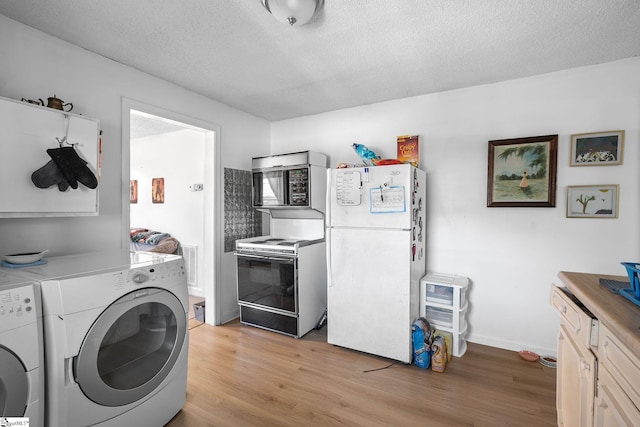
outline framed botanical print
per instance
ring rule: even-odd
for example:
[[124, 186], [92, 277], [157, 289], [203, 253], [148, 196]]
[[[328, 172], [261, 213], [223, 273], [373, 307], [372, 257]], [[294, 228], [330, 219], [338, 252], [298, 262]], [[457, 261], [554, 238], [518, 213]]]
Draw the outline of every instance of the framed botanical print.
[[619, 185], [581, 185], [579, 186], [567, 186], [567, 218], [618, 218], [619, 194]]
[[487, 207], [555, 207], [558, 135], [548, 135], [532, 137], [489, 141], [488, 164]]

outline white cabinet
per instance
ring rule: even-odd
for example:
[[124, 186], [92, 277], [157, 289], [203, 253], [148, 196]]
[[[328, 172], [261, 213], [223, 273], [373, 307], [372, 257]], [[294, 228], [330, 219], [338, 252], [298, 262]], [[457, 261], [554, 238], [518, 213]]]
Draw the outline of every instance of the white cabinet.
[[603, 326], [600, 329], [600, 336], [598, 386], [595, 410], [595, 425], [604, 427], [613, 426], [640, 426], [640, 385], [640, 358], [631, 351], [607, 328]]
[[420, 280], [420, 316], [425, 317], [435, 329], [452, 333], [452, 355], [459, 357], [465, 353], [467, 347], [465, 337], [468, 326], [466, 316], [468, 304], [466, 294], [469, 282], [467, 277], [434, 273], [429, 273]]
[[4, 183], [0, 187], [0, 217], [25, 217], [98, 215], [98, 188], [90, 189], [81, 184], [75, 189], [70, 188], [61, 192], [56, 184], [46, 188], [37, 188], [32, 181], [32, 173], [52, 160], [45, 150], [61, 147], [59, 140], [67, 139], [92, 173], [99, 180], [100, 155], [99, 138], [99, 122], [91, 118], [54, 109], [0, 97], [0, 180]]
[[[630, 348], [637, 348], [635, 339], [626, 333], [618, 319], [630, 319], [629, 324], [636, 324], [637, 309], [620, 296], [610, 294], [598, 285], [598, 277], [577, 273], [569, 273], [563, 275], [567, 283], [587, 301], [588, 308], [567, 289], [551, 285], [551, 305], [562, 315], [558, 337], [557, 398], [558, 425], [568, 427], [599, 427], [640, 426], [640, 356]], [[591, 313], [590, 309], [599, 316], [599, 320]]]
[[556, 403], [558, 414], [558, 426], [592, 426], [595, 380], [595, 370], [596, 358], [587, 348], [575, 342], [574, 338], [567, 330], [566, 326], [561, 323], [558, 339], [558, 351]]
[[640, 413], [638, 409], [616, 381], [606, 367], [601, 365], [598, 374], [598, 385], [597, 396], [595, 400], [594, 417], [594, 425], [600, 427], [624, 426], [633, 427], [640, 426]]
[[561, 320], [558, 338], [558, 353], [556, 393], [556, 403], [558, 415], [558, 425], [567, 427], [578, 426], [593, 426], [593, 407], [595, 394], [596, 372], [596, 358], [590, 349], [592, 344], [597, 344], [597, 323], [591, 314], [582, 307], [578, 301], [564, 290], [556, 286], [552, 286], [551, 299], [551, 305], [561, 314]]

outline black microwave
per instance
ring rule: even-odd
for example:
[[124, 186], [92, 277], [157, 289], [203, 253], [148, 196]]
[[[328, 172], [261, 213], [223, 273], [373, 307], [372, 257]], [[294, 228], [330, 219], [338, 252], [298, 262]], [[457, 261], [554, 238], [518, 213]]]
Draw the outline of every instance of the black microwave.
[[309, 207], [310, 194], [309, 185], [309, 167], [293, 167], [295, 168], [271, 169], [265, 169], [257, 171], [253, 171], [253, 183], [252, 188], [253, 202], [253, 206], [257, 208], [300, 207]]

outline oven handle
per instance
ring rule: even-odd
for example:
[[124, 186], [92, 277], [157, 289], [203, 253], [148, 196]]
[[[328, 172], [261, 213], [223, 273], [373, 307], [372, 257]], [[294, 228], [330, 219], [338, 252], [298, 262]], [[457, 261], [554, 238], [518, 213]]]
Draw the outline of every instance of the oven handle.
[[295, 258], [291, 257], [278, 257], [263, 255], [257, 255], [249, 254], [238, 252], [234, 252], [234, 256], [235, 255], [239, 257], [248, 258], [271, 261], [282, 262], [289, 264], [293, 264], [295, 262]]

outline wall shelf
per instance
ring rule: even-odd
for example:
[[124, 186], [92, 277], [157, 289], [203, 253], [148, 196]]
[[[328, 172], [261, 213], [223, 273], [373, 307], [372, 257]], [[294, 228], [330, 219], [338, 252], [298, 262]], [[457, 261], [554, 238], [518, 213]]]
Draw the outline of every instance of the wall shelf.
[[99, 121], [88, 117], [28, 103], [0, 97], [0, 178], [3, 184], [0, 188], [0, 217], [44, 217], [67, 216], [86, 216], [98, 214], [98, 188], [91, 189], [79, 184], [77, 189], [70, 189], [61, 193], [56, 185], [43, 189], [36, 187], [31, 180], [31, 174], [51, 160], [46, 150], [60, 147], [59, 143], [66, 135], [68, 141], [74, 144], [76, 151], [99, 180]]

